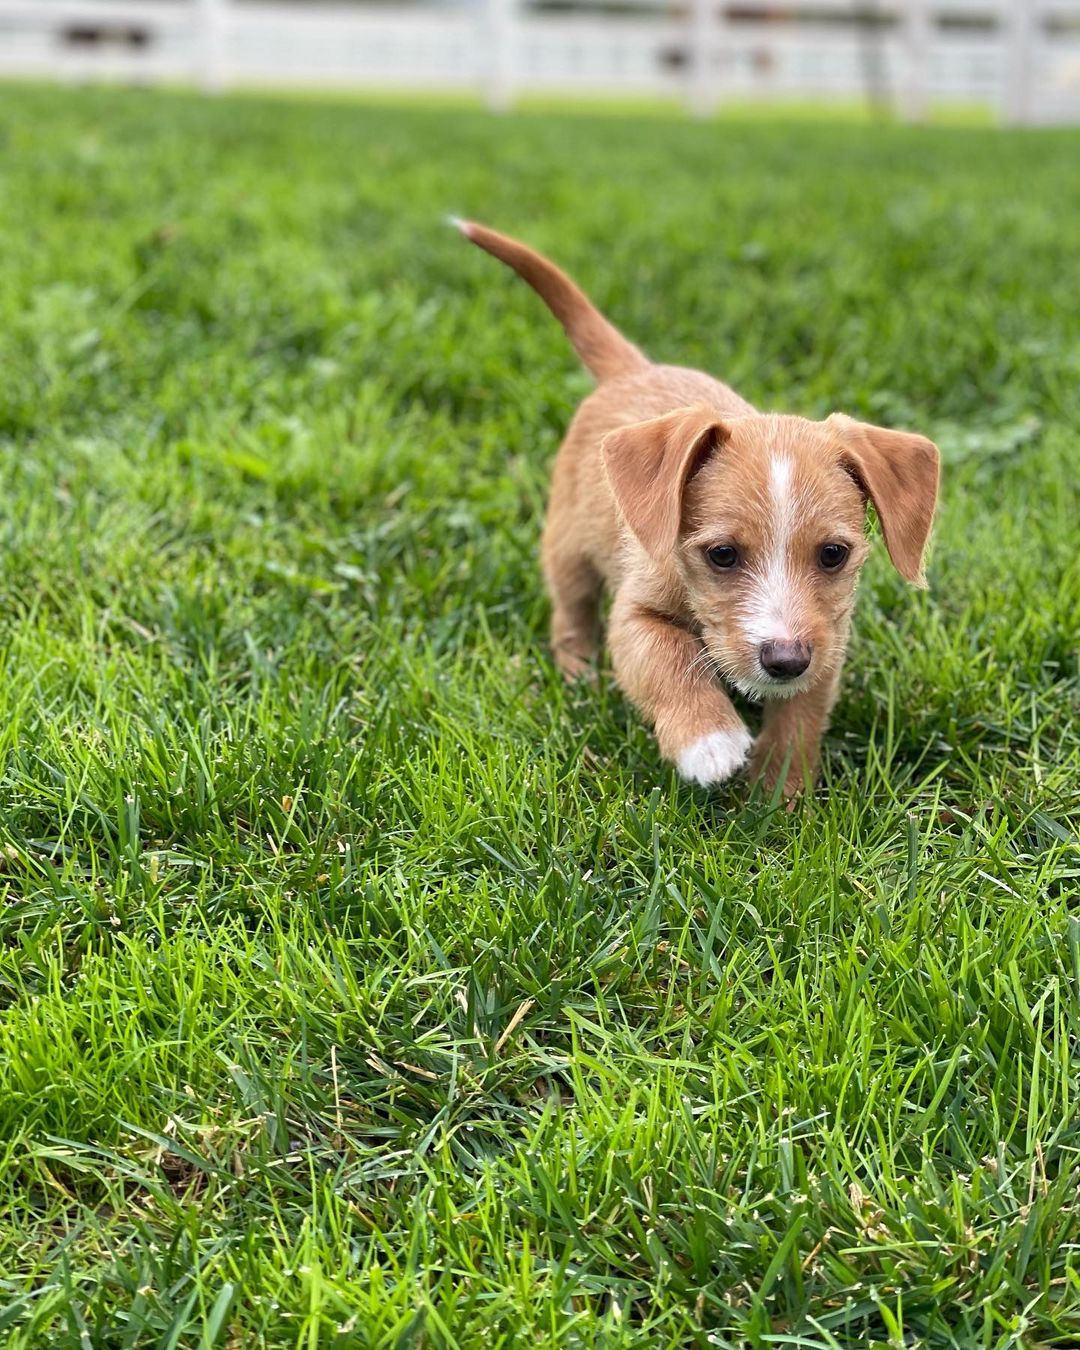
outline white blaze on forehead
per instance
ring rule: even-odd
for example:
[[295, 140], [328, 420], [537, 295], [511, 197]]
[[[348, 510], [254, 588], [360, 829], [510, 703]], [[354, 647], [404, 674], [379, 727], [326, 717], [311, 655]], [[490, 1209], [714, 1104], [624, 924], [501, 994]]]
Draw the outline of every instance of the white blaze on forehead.
[[793, 482], [795, 466], [788, 456], [777, 454], [772, 457], [769, 468], [768, 495], [769, 528], [764, 552], [756, 567], [752, 585], [745, 599], [743, 628], [748, 638], [757, 643], [790, 641], [797, 636], [796, 597], [789, 557], [796, 526], [799, 501]]
[[793, 463], [787, 456], [773, 456], [770, 463], [769, 484], [770, 501], [774, 525], [779, 536], [783, 538], [789, 537], [794, 524]]

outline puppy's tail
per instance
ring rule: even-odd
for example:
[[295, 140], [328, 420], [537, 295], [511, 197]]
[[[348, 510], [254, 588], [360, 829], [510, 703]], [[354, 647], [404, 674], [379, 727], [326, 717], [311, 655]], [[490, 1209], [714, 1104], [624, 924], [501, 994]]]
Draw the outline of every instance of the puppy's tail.
[[509, 266], [538, 293], [563, 326], [578, 355], [591, 373], [601, 381], [647, 367], [649, 363], [641, 351], [627, 340], [593, 305], [580, 289], [554, 264], [525, 245], [476, 223], [452, 218], [451, 222], [467, 238]]

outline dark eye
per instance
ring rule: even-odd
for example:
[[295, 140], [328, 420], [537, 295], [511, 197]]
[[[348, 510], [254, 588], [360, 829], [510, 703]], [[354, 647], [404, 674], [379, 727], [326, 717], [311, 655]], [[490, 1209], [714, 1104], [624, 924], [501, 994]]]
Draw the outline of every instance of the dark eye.
[[828, 571], [835, 571], [842, 567], [849, 554], [849, 548], [843, 544], [835, 543], [827, 543], [821, 547], [819, 554], [819, 561], [822, 568]]
[[719, 570], [728, 570], [734, 567], [738, 561], [738, 552], [733, 546], [723, 545], [710, 548], [706, 551], [706, 556], [711, 566]]

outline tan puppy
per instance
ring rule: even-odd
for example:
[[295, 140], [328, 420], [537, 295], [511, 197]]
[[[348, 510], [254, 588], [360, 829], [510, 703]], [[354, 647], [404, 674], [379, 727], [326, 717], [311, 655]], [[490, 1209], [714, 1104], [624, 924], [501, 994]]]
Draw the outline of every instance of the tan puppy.
[[[587, 673], [599, 639], [599, 599], [605, 585], [613, 596], [607, 636], [618, 684], [654, 726], [662, 754], [689, 780], [705, 786], [725, 781], [750, 759], [753, 774], [793, 795], [816, 774], [820, 740], [838, 689], [859, 571], [869, 551], [864, 529], [867, 500], [873, 501], [892, 562], [908, 581], [922, 585], [922, 563], [936, 504], [940, 460], [936, 446], [920, 435], [877, 428], [836, 413], [823, 422], [757, 411], [721, 382], [694, 370], [653, 364], [603, 317], [563, 272], [524, 245], [472, 222], [453, 221], [465, 236], [512, 268], [543, 297], [599, 386], [580, 405], [556, 458], [543, 544], [544, 569], [553, 606], [551, 629], [555, 658], [568, 678]], [[755, 743], [719, 680], [764, 703], [763, 727]]]

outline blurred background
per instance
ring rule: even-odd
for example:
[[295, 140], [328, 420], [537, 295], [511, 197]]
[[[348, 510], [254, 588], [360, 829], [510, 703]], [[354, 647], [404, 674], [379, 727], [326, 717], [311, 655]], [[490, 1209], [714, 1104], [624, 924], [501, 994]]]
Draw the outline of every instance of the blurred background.
[[456, 92], [482, 98], [496, 110], [536, 97], [676, 100], [701, 115], [731, 103], [856, 102], [915, 121], [947, 108], [985, 111], [1006, 124], [1080, 123], [1080, 0], [788, 0], [377, 0], [0, 0], [0, 76], [197, 84], [209, 92], [241, 87]]

